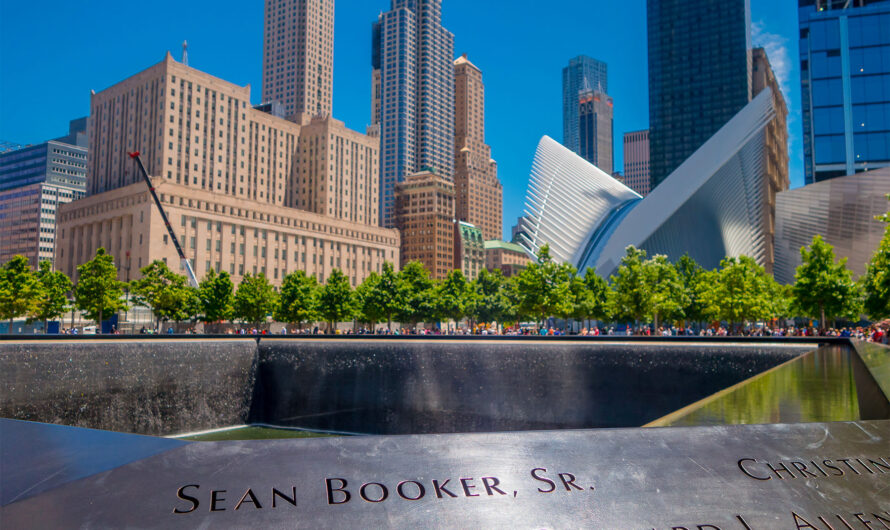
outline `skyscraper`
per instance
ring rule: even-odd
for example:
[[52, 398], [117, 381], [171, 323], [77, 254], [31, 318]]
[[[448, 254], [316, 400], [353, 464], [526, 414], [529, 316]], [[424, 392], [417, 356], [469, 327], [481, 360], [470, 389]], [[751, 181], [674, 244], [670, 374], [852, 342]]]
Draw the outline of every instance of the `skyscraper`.
[[380, 14], [372, 32], [373, 101], [372, 108], [372, 123], [379, 128], [381, 169], [380, 174], [380, 213], [382, 226], [393, 227], [394, 187], [408, 175], [424, 169], [435, 169], [439, 175], [451, 180], [454, 166], [454, 90], [453, 35], [441, 25], [441, 0], [392, 0], [391, 10]]
[[661, 182], [751, 100], [750, 10], [749, 0], [647, 0], [649, 75], [650, 152], [652, 189]]
[[624, 173], [625, 185], [645, 197], [650, 192], [650, 163], [649, 130], [625, 132], [623, 144]]
[[801, 81], [805, 174], [806, 184], [890, 165], [890, 0], [799, 0]]
[[788, 110], [778, 82], [773, 71], [765, 50], [761, 48], [753, 49], [752, 88], [755, 96], [767, 88], [771, 91], [775, 116], [764, 130], [764, 186], [762, 216], [763, 231], [766, 235], [765, 241], [764, 264], [767, 273], [773, 274], [775, 260], [774, 241], [775, 237], [776, 201], [777, 194], [788, 189], [790, 184], [789, 172], [788, 135], [787, 118]]
[[563, 107], [563, 145], [576, 153], [580, 153], [579, 108], [579, 94], [585, 90], [592, 89], [608, 94], [608, 88], [607, 63], [582, 55], [570, 60], [568, 66], [564, 67], [562, 73]]
[[265, 0], [263, 55], [263, 86], [262, 95], [264, 102], [277, 101], [284, 105], [286, 116], [305, 114], [312, 116], [330, 116], [332, 109], [334, 15], [334, 0]]
[[465, 53], [454, 62], [455, 74], [455, 161], [454, 178], [456, 197], [456, 218], [479, 227], [486, 240], [500, 239], [503, 233], [502, 208], [502, 187], [497, 176], [497, 164], [491, 157], [491, 148], [485, 144], [485, 94], [481, 70], [468, 60]]
[[578, 94], [579, 142], [579, 148], [577, 152], [581, 157], [595, 165], [605, 172], [613, 173], [613, 100], [603, 92], [586, 89]]

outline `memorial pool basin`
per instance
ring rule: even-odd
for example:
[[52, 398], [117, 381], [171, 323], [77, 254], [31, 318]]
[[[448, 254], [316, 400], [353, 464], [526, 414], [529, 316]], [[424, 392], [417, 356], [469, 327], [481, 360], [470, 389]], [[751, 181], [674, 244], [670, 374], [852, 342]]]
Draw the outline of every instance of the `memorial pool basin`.
[[[386, 339], [345, 339], [325, 338], [202, 339], [7, 341], [0, 343], [0, 382], [6, 390], [0, 401], [0, 417], [166, 437], [252, 424], [255, 428], [209, 433], [203, 440], [311, 436], [315, 433], [374, 435], [491, 432], [661, 426], [850, 421], [890, 418], [886, 348], [844, 341], [618, 340]], [[292, 428], [263, 430], [263, 426]]]

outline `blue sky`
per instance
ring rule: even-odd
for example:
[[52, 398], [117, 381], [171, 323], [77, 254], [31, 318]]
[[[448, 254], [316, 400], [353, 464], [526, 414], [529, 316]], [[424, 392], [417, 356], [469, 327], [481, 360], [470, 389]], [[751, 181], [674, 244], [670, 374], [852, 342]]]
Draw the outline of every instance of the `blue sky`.
[[[148, 2], [125, 2], [106, 0], [20, 2], [0, 1], [0, 140], [33, 144], [66, 134], [68, 120], [88, 114], [90, 89], [101, 90], [161, 60], [168, 49], [179, 59], [182, 39], [188, 39], [190, 66], [239, 85], [251, 84], [253, 103], [260, 103], [263, 2], [159, 0]], [[504, 188], [504, 216], [506, 233], [521, 213], [530, 165], [538, 140], [545, 133], [561, 141], [561, 68], [572, 57], [583, 53], [608, 63], [610, 93], [615, 102], [616, 169], [622, 166], [620, 142], [624, 132], [648, 128], [648, 103], [645, 0], [515, 0], [511, 1], [443, 0], [444, 25], [455, 34], [455, 55], [465, 53], [484, 73], [487, 103], [486, 113], [487, 141], [492, 147]], [[370, 27], [379, 12], [389, 8], [389, 0], [337, 0], [334, 77], [334, 116], [361, 132], [370, 121]], [[792, 188], [803, 184], [796, 6], [795, 0], [751, 0], [754, 45], [766, 46], [789, 103], [790, 114]]]

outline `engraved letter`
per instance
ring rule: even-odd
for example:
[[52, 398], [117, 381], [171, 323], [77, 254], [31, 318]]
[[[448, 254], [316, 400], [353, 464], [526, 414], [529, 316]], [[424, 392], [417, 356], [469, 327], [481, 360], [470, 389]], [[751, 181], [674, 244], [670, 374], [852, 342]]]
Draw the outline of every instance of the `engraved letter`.
[[[418, 482], [414, 481], [403, 481], [398, 484], [397, 489], [399, 496], [406, 500], [413, 501], [419, 500], [424, 497], [425, 493], [425, 489], [423, 485]], [[416, 497], [410, 497], [406, 495], [403, 491], [403, 486], [408, 483], [413, 484], [417, 487], [419, 492]]]
[[437, 480], [433, 480], [434, 488], [436, 492], [436, 496], [441, 499], [443, 497], [443, 493], [453, 498], [458, 496], [452, 492], [445, 487], [451, 479], [447, 479], [440, 485]]
[[844, 471], [836, 466], [835, 466], [831, 464], [832, 460], [824, 460], [823, 463], [827, 468], [837, 471], [839, 473], [832, 473], [832, 475], [837, 476], [842, 476], [844, 475]]
[[801, 462], [794, 461], [790, 463], [794, 468], [800, 472], [802, 477], [809, 475], [818, 479], [818, 475], [808, 470], [807, 466]]
[[[347, 480], [340, 478], [329, 478], [325, 480], [327, 491], [328, 505], [339, 504], [344, 504], [350, 501], [351, 497], [350, 492], [345, 489], [347, 485]], [[339, 501], [335, 501], [333, 498], [333, 494], [335, 491], [343, 493], [343, 500]], [[341, 483], [339, 488], [333, 488], [331, 483], [335, 480]]]
[[[388, 492], [387, 488], [383, 485], [379, 483], [366, 483], [361, 486], [360, 490], [360, 494], [361, 498], [368, 502], [374, 503], [378, 503], [384, 501], [388, 496]], [[367, 487], [372, 485], [379, 487], [381, 491], [381, 495], [379, 499], [373, 500], [367, 497], [365, 492]]]
[[794, 512], [792, 512], [793, 518], [794, 516], [794, 521], [798, 530], [808, 528], [814, 530], [820, 530], [814, 526]]
[[784, 471], [789, 474], [791, 478], [796, 478], [794, 474], [789, 470], [785, 464], [780, 462], [779, 464], [779, 468], [774, 467], [769, 463], [766, 464], [780, 480], [783, 480], [780, 474], [781, 471]]
[[[273, 487], [272, 494], [272, 507], [276, 509], [276, 497], [281, 497], [285, 501], [293, 505], [293, 506], [297, 506], [296, 490], [295, 485], [292, 489], [292, 497], [288, 497], [281, 492], [274, 488]], [[344, 485], [345, 488], [345, 482]]]
[[[497, 487], [500, 483], [499, 479], [495, 477], [482, 477], [481, 481], [482, 480], [488, 495], [491, 496], [493, 495], [492, 491], [496, 491], [502, 495], [506, 495], [506, 493]], [[491, 481], [491, 484], [488, 482]]]
[[870, 530], [875, 530], [871, 525], [872, 522], [868, 520], [864, 520], [862, 516], [865, 514], [861, 513], [854, 513], [853, 515], [867, 528]]
[[752, 478], [757, 480], [764, 481], [771, 480], [771, 476], [762, 477], [754, 475], [747, 470], [743, 464], [745, 462], [756, 462], [756, 460], [751, 458], [745, 458], [738, 461], [738, 466], [741, 471], [746, 475]]
[[217, 508], [217, 502], [224, 502], [225, 498], [216, 496], [220, 494], [226, 493], [226, 490], [211, 490], [211, 505], [210, 510], [211, 512], [216, 511], [225, 511], [225, 508]]
[[200, 485], [187, 485], [182, 487], [177, 490], [177, 498], [188, 501], [192, 504], [191, 508], [187, 510], [181, 510], [178, 508], [174, 509], [174, 513], [178, 514], [182, 514], [189, 513], [194, 511], [198, 508], [199, 504], [198, 499], [184, 494], [184, 489], [192, 487], [198, 489]]
[[473, 485], [468, 485], [467, 482], [475, 479], [472, 478], [463, 478], [459, 479], [464, 491], [466, 497], [476, 497], [480, 494], [471, 494], [469, 489], [473, 489], [477, 486]]
[[550, 485], [550, 489], [546, 490], [538, 488], [538, 491], [542, 493], [550, 493], [555, 491], [556, 487], [554, 482], [546, 478], [538, 476], [537, 472], [547, 472], [546, 468], [536, 468], [531, 471], [532, 477], [536, 480], [544, 482]]
[[246, 492], [235, 506], [235, 511], [237, 511], [249, 496], [250, 500], [246, 501], [254, 504], [256, 509], [262, 509], [262, 507], [255, 495], [249, 487]]
[[557, 473], [564, 486], [567, 491], [571, 491], [572, 487], [578, 490], [584, 491], [582, 490], [584, 489], [578, 486], [573, 482], [577, 479], [573, 474], [569, 473]]

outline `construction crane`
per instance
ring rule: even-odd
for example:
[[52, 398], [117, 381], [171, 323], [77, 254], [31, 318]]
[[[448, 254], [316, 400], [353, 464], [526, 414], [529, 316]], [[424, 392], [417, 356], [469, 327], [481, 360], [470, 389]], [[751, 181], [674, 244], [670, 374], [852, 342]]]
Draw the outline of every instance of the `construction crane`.
[[128, 153], [131, 158], [135, 160], [143, 179], [147, 185], [157, 207], [160, 213], [169, 235], [180, 258], [182, 266], [185, 270], [189, 282], [192, 287], [198, 288], [199, 284], [196, 277], [190, 262], [186, 257], [170, 223], [153, 185], [141, 159], [140, 154], [137, 150], [136, 152]]

